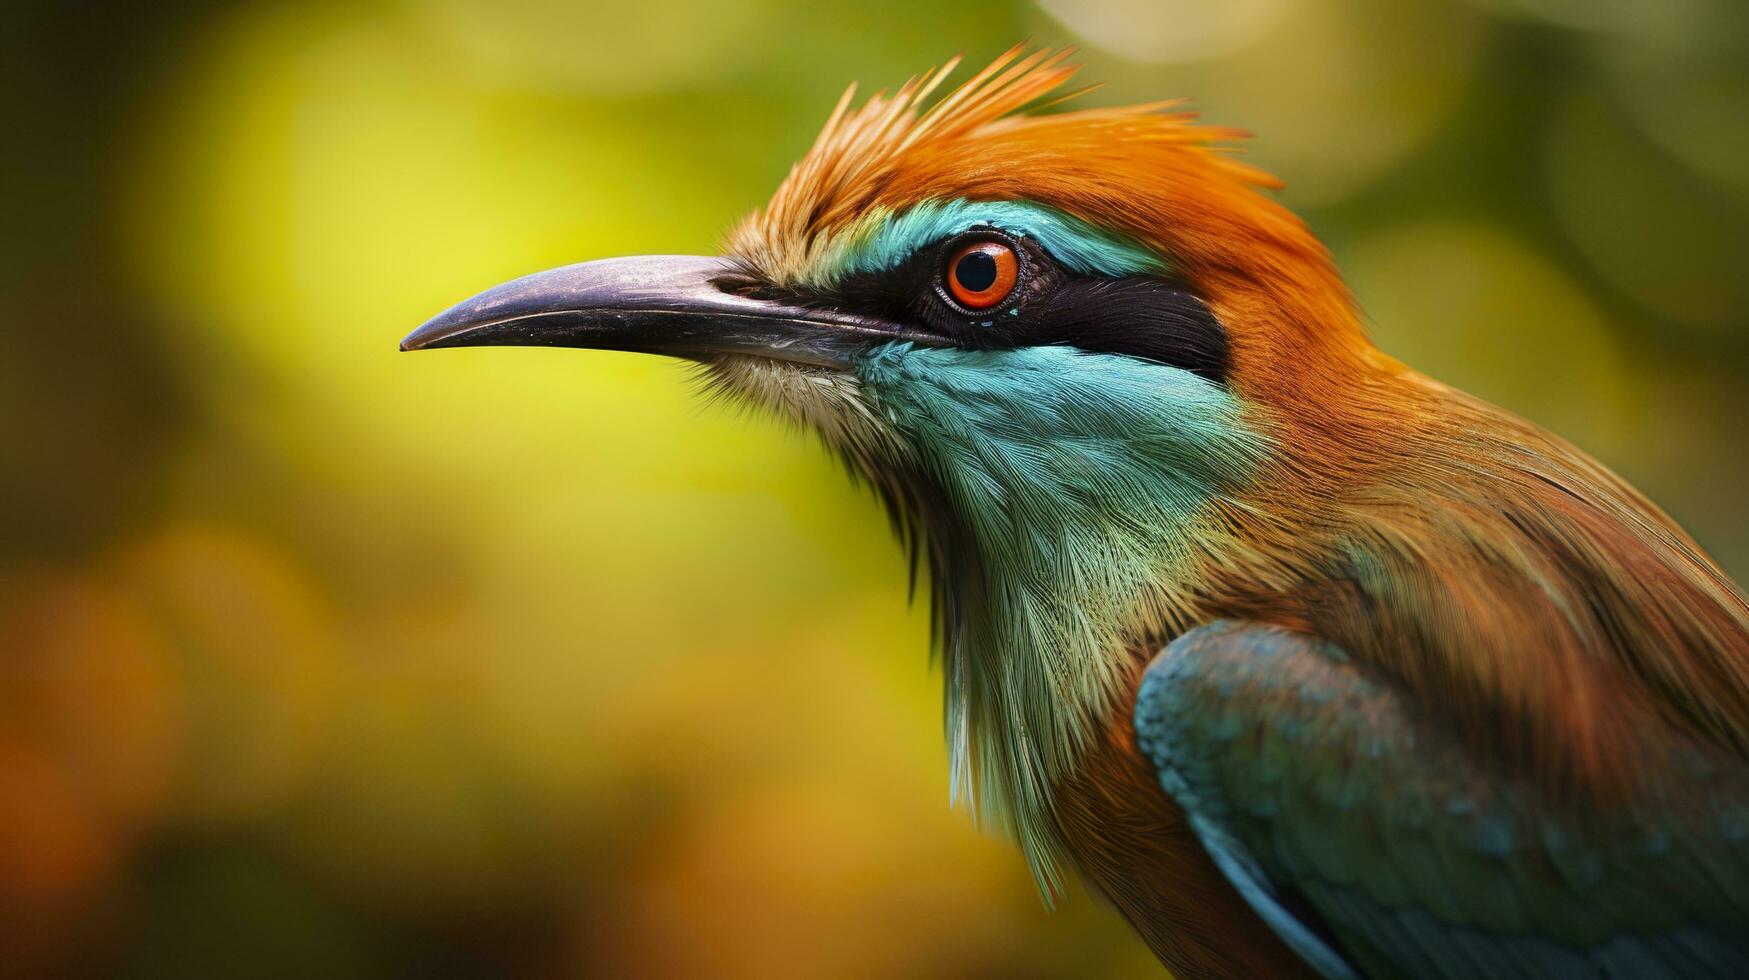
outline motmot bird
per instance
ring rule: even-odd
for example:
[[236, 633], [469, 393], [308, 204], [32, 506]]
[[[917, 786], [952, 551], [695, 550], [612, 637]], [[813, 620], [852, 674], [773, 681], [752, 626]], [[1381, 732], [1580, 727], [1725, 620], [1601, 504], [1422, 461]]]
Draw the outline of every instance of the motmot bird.
[[590, 261], [528, 276], [477, 295], [418, 328], [403, 349], [527, 344], [658, 353], [697, 361], [709, 386], [803, 423], [879, 492], [903, 541], [926, 563], [943, 671], [953, 787], [1015, 837], [1048, 896], [1073, 872], [1118, 909], [1177, 977], [1716, 977], [1749, 975], [1749, 603], [1686, 533], [1635, 489], [1572, 445], [1505, 411], [1422, 375], [1373, 348], [1326, 248], [1268, 192], [1278, 184], [1228, 150], [1241, 133], [1202, 125], [1170, 103], [1038, 112], [1073, 74], [1065, 53], [1014, 49], [939, 99], [952, 65], [856, 105], [853, 86], [769, 202], [731, 232], [724, 257], [651, 256]]

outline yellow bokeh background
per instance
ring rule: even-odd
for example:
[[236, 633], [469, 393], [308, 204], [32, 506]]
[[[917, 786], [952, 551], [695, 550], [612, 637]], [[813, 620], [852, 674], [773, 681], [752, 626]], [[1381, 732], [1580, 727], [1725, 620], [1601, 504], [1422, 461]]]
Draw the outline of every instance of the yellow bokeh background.
[[1670, 510], [1740, 579], [1748, 572], [1749, 411], [1749, 20], [1732, 0], [1631, 4], [1568, 0], [1045, 0], [1030, 3], [566, 2], [555, 0], [191, 1], [149, 6], [26, 3], [3, 74], [10, 125], [0, 423], [0, 975], [692, 977], [1148, 977], [1161, 971], [1115, 916], [1079, 893], [1047, 911], [1014, 851], [948, 804], [937, 677], [882, 511], [806, 436], [765, 417], [703, 405], [684, 365], [631, 355], [543, 350], [395, 351], [398, 337], [447, 304], [510, 276], [586, 258], [641, 252], [706, 252], [781, 179], [847, 82], [887, 87], [958, 52], [986, 59], [1018, 39], [1079, 46], [1095, 103], [1187, 96], [1209, 119], [1255, 131], [1247, 157], [1286, 178], [1284, 195], [1333, 246], [1383, 347], [1435, 375], [1552, 426], [1620, 470]]

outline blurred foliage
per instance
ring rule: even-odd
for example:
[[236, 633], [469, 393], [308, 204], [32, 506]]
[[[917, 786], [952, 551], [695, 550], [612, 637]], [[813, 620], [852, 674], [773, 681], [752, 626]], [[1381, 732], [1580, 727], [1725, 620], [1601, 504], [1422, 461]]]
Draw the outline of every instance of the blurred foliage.
[[1334, 246], [1387, 351], [1564, 432], [1648, 490], [1740, 577], [1749, 572], [1742, 423], [1749, 395], [1749, 8], [1731, 0], [1040, 0], [1035, 3], [570, 3], [547, 0], [188, 1], [105, 5], [17, 3], [0, 72], [13, 150], [5, 155], [0, 435], [0, 971], [182, 976], [1154, 976], [1159, 970], [1118, 920], [1082, 896], [1047, 914], [1016, 856], [947, 805], [937, 689], [883, 519], [818, 450], [770, 421], [698, 410], [682, 366], [624, 355], [478, 349], [400, 358], [398, 336], [453, 299], [515, 274], [601, 254], [701, 251], [776, 184], [848, 81], [887, 86], [960, 50], [983, 59], [1018, 39], [1079, 44], [1099, 102], [1186, 95], [1211, 119], [1257, 131], [1249, 156], [1289, 179], [1285, 195]]

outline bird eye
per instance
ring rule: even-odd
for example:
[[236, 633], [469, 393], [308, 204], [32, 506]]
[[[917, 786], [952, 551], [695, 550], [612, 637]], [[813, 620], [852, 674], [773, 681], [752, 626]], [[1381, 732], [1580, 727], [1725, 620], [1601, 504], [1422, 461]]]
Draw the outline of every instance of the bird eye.
[[969, 244], [953, 252], [947, 262], [944, 276], [949, 292], [958, 303], [971, 310], [987, 310], [1003, 302], [1013, 291], [1018, 278], [1019, 262], [1013, 248], [1003, 242], [986, 240]]

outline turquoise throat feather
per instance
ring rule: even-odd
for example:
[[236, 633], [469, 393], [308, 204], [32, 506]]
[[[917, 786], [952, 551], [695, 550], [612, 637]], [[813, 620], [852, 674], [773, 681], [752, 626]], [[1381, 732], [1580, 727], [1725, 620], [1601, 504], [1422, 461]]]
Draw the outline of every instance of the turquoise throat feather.
[[910, 447], [909, 464], [938, 491], [954, 528], [923, 527], [975, 552], [937, 557], [935, 574], [970, 580], [948, 583], [963, 600], [944, 623], [947, 724], [956, 796], [967, 794], [999, 822], [1011, 825], [1047, 893], [1058, 886], [1056, 845], [1047, 819], [1048, 783], [1073, 763], [1097, 720], [1107, 715], [1132, 643], [1173, 623], [1184, 601], [1174, 588], [1223, 533], [1210, 516], [1211, 502], [1249, 479], [1265, 449], [1238, 397], [1190, 372], [1121, 356], [1085, 354], [1063, 346], [980, 351], [893, 345], [874, 350], [858, 370], [863, 392], [879, 418]]

